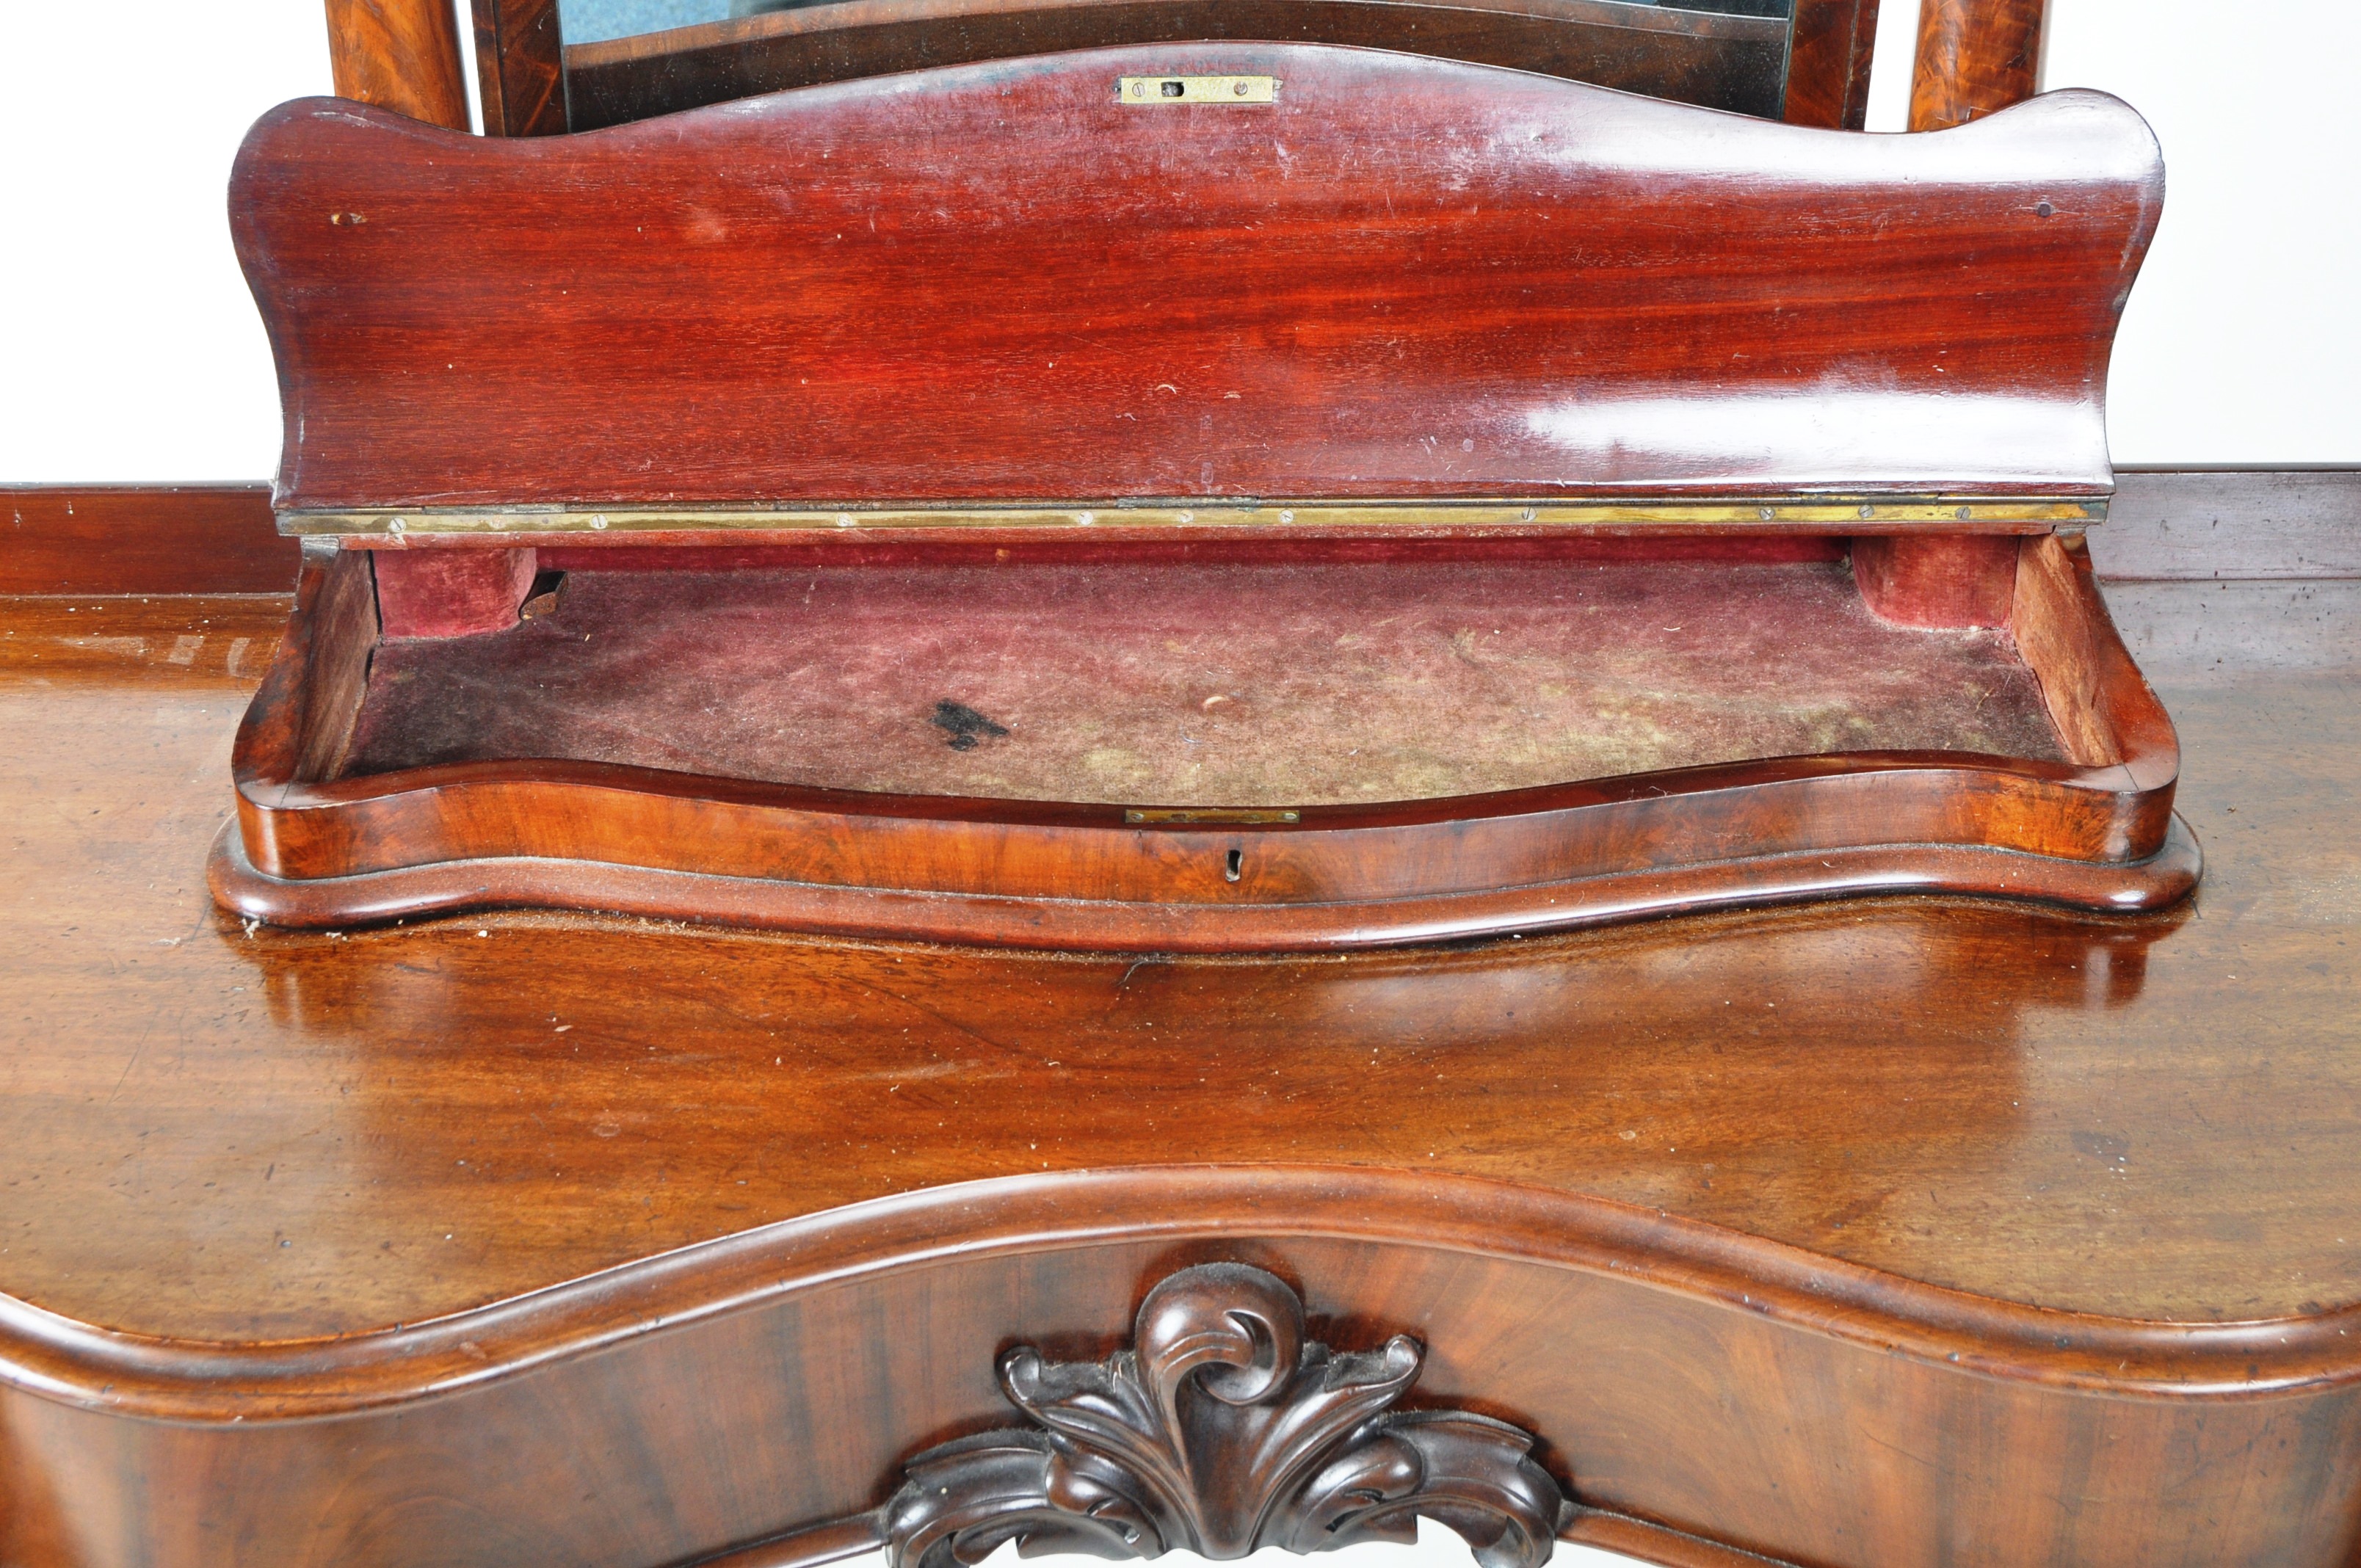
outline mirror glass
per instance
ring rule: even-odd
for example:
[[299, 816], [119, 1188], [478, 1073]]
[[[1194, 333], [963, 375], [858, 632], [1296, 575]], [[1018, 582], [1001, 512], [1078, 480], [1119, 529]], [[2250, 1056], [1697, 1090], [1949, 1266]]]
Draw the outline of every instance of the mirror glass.
[[[1850, 21], [1874, 0], [1228, 0], [1212, 6], [1199, 0], [559, 0], [570, 128], [584, 130], [728, 99], [837, 80], [1032, 53], [1205, 38], [1281, 38], [1400, 50], [1526, 70], [1761, 117], [1790, 117], [1789, 58], [1806, 53], [1803, 39], [1849, 37]], [[1812, 20], [1799, 34], [1794, 22], [1800, 5]], [[1805, 95], [1826, 96], [1826, 83]]]
[[[560, 0], [561, 23], [567, 43], [592, 43], [745, 16], [800, 8], [815, 0]], [[1609, 0], [1609, 4], [1631, 4], [1722, 15], [1790, 18], [1795, 0], [1690, 0], [1677, 7], [1654, 6], [1650, 0]]]
[[598, 42], [723, 19], [732, 15], [732, 0], [559, 0], [562, 33], [568, 44]]

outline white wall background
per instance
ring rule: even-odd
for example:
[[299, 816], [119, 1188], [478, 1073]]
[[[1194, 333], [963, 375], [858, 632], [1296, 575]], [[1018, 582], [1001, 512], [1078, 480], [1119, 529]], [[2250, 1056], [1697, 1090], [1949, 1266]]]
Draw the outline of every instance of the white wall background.
[[[222, 192], [236, 143], [254, 116], [278, 101], [330, 89], [320, 0], [118, 0], [97, 14], [81, 5], [23, 0], [0, 9], [0, 482], [264, 478], [276, 466], [276, 391], [266, 345], [229, 249]], [[2148, 115], [2166, 148], [2170, 188], [2158, 237], [2127, 313], [2111, 378], [2111, 432], [2119, 464], [2361, 463], [2361, 138], [2346, 92], [2351, 61], [2361, 57], [2361, 8], [2339, 0], [2290, 0], [2255, 16], [2196, 0], [2052, 0], [2044, 82], [2114, 91]], [[1886, 0], [1871, 128], [1901, 127], [1916, 11], [1911, 0]], [[103, 72], [86, 51], [95, 28], [107, 47]]]
[[130, 0], [104, 7], [14, 0], [0, 8], [0, 481], [266, 478], [277, 466], [276, 387], [267, 345], [229, 246], [224, 194], [231, 157], [250, 121], [279, 100], [331, 89], [320, 0], [236, 0], [228, 5]]

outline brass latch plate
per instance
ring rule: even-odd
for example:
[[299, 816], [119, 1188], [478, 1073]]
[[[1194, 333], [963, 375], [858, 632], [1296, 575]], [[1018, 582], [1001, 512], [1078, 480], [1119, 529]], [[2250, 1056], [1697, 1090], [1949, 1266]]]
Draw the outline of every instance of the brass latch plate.
[[1198, 104], [1267, 104], [1273, 103], [1280, 82], [1269, 75], [1175, 76], [1127, 76], [1118, 79], [1118, 98], [1123, 104], [1138, 105]]
[[1296, 824], [1301, 819], [1297, 810], [1235, 808], [1128, 808], [1124, 813], [1126, 825], [1195, 825], [1211, 826]]

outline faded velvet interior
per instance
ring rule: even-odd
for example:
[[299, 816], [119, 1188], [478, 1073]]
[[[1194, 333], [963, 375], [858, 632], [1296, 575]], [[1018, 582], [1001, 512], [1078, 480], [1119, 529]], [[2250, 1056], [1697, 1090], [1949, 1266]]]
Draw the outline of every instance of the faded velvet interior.
[[2004, 631], [1899, 630], [1868, 613], [1842, 561], [1433, 560], [1041, 562], [567, 572], [554, 612], [494, 634], [386, 641], [376, 651], [346, 773], [362, 775], [463, 759], [574, 759], [858, 791], [1170, 806], [1268, 806], [1401, 800], [1498, 791], [1702, 763], [1854, 750], [1943, 750], [2064, 761], [2037, 685]]

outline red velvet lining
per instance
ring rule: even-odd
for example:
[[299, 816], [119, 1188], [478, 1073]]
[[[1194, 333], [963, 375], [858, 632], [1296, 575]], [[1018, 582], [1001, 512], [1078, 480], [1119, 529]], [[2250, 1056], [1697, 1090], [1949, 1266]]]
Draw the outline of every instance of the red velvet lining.
[[1864, 749], [1938, 749], [2065, 760], [2036, 684], [2004, 632], [1894, 629], [1868, 613], [1843, 563], [1429, 562], [1022, 563], [675, 571], [569, 571], [555, 613], [494, 634], [384, 644], [377, 651], [348, 772], [364, 774], [443, 761], [561, 757], [848, 789], [1033, 799], [1237, 806], [1384, 801], [1508, 789], [1715, 762]]
[[377, 551], [371, 559], [382, 635], [387, 638], [448, 637], [503, 630], [514, 624], [536, 574], [535, 553], [530, 549], [395, 549]]

